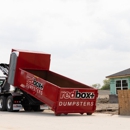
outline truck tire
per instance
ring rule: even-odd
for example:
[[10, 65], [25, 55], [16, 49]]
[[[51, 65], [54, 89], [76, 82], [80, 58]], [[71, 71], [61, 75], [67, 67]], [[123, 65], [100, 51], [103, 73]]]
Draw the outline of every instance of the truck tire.
[[6, 111], [7, 110], [6, 105], [6, 97], [4, 96], [0, 96], [0, 111]]
[[13, 97], [12, 96], [8, 96], [7, 101], [7, 111], [12, 112], [13, 112]]
[[62, 113], [55, 113], [55, 116], [61, 116]]
[[30, 105], [23, 105], [24, 110], [30, 112], [28, 111], [32, 111], [32, 109]]
[[31, 106], [33, 111], [43, 111], [41, 110], [40, 109], [40, 105], [33, 105], [35, 106]]
[[87, 113], [87, 115], [92, 115], [92, 113]]

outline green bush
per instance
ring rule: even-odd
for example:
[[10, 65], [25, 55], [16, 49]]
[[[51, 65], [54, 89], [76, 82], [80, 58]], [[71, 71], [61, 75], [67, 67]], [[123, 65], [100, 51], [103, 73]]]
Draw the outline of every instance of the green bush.
[[101, 89], [102, 90], [110, 90], [110, 80], [109, 79], [105, 79], [104, 81], [103, 79], [103, 85]]

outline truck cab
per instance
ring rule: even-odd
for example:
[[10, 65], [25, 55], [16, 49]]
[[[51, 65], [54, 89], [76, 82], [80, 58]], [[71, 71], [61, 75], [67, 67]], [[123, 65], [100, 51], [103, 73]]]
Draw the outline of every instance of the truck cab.
[[10, 89], [10, 85], [11, 84], [7, 83], [7, 79], [8, 73], [9, 65], [5, 63], [1, 63], [0, 66], [0, 93], [8, 92]]

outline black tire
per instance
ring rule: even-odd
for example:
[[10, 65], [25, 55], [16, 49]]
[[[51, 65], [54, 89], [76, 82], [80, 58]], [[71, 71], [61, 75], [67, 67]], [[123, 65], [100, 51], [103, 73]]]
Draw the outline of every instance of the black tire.
[[64, 115], [68, 115], [68, 113], [64, 113]]
[[61, 116], [61, 113], [55, 113], [55, 116]]
[[92, 113], [87, 113], [87, 115], [92, 115]]
[[7, 111], [12, 112], [13, 112], [13, 97], [12, 96], [8, 96], [7, 101]]
[[85, 113], [80, 113], [82, 115]]
[[4, 96], [0, 96], [0, 111], [6, 111], [7, 110], [6, 105], [6, 97]]
[[31, 106], [27, 105], [23, 105], [24, 110], [27, 111], [32, 111], [32, 110]]
[[40, 105], [35, 105], [30, 107], [33, 109], [31, 110], [36, 111], [44, 111], [40, 109]]

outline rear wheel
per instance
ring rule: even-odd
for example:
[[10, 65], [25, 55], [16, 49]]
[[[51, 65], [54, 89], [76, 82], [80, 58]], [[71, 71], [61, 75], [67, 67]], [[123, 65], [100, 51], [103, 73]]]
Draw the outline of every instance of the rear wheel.
[[82, 115], [85, 113], [80, 113]]
[[30, 105], [23, 105], [24, 110], [27, 111], [32, 111], [32, 109]]
[[56, 116], [61, 116], [61, 113], [55, 113]]
[[40, 105], [35, 105], [30, 107], [33, 109], [31, 110], [36, 111], [43, 111], [41, 110], [40, 109]]
[[64, 115], [68, 115], [68, 113], [64, 113]]
[[0, 96], [0, 111], [6, 111], [6, 97], [4, 96]]
[[12, 112], [13, 110], [13, 97], [11, 96], [10, 95], [7, 99], [7, 111]]

